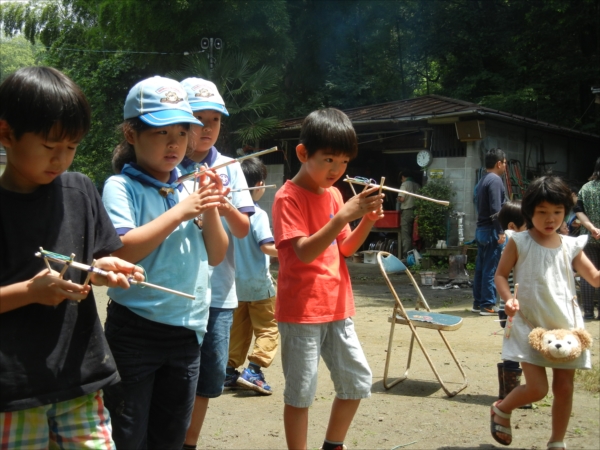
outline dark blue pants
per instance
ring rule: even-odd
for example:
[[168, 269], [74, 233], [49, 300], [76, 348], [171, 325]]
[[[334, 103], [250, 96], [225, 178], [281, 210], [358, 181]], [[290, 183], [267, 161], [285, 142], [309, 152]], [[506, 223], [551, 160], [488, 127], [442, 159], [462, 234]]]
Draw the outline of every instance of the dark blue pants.
[[116, 361], [121, 378], [118, 384], [104, 388], [106, 405], [111, 415], [113, 438], [117, 448], [131, 450], [144, 449], [181, 450], [192, 413], [199, 370], [200, 349], [195, 332], [183, 327], [166, 325], [145, 319], [111, 300], [109, 305], [105, 329], [106, 337]]
[[504, 246], [498, 243], [498, 234], [491, 225], [490, 227], [478, 227], [476, 230], [476, 238], [478, 249], [473, 287], [473, 293], [474, 299], [473, 308], [493, 308], [496, 303], [496, 291], [494, 281], [495, 272]]

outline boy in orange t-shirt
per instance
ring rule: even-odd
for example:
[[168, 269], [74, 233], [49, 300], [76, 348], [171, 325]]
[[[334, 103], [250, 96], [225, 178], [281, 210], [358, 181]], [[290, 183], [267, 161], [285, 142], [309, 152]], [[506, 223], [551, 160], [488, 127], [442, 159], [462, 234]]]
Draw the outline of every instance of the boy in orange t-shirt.
[[[284, 401], [284, 423], [288, 448], [307, 449], [308, 411], [316, 392], [318, 363], [321, 355], [330, 371], [336, 393], [322, 450], [342, 449], [344, 439], [362, 398], [370, 397], [372, 375], [350, 317], [356, 313], [348, 270], [344, 258], [353, 254], [365, 240], [376, 220], [383, 217], [382, 206], [384, 195], [377, 193], [378, 187], [367, 188], [344, 204], [341, 194], [333, 185], [345, 172], [350, 159], [356, 156], [358, 150], [356, 135], [351, 122], [344, 113], [336, 109], [330, 108], [312, 112], [303, 122], [296, 153], [302, 165], [298, 173], [277, 192], [273, 208], [274, 235], [280, 262], [276, 308], [276, 315], [281, 337], [281, 353], [285, 380]], [[352, 231], [348, 224], [362, 217], [359, 225]]]

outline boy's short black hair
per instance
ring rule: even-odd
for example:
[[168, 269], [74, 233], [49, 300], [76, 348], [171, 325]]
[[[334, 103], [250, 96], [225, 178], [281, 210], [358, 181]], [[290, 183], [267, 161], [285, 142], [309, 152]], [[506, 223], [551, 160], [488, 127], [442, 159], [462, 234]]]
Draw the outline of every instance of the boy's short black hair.
[[60, 140], [67, 138], [77, 140], [83, 137], [89, 131], [91, 122], [91, 112], [89, 103], [81, 90], [71, 79], [61, 72], [51, 67], [35, 66], [20, 69], [8, 76], [0, 86], [0, 119], [6, 120], [18, 141], [26, 133], [30, 132], [47, 137], [54, 127], [58, 124], [58, 136], [53, 136]]
[[267, 176], [267, 169], [263, 162], [257, 157], [254, 157], [243, 160], [241, 163], [241, 167], [245, 177], [248, 187], [254, 187], [260, 182], [265, 180]]
[[558, 176], [543, 176], [532, 181], [529, 185], [522, 199], [522, 212], [529, 229], [533, 228], [532, 220], [536, 206], [545, 201], [554, 205], [563, 205], [565, 209], [565, 215], [570, 211], [574, 204], [570, 189], [566, 183]]
[[358, 150], [358, 144], [356, 134], [351, 121], [346, 114], [339, 110], [334, 108], [327, 108], [314, 111], [305, 118], [302, 124], [299, 141], [306, 147], [309, 158], [319, 150], [323, 150], [336, 155], [342, 154], [352, 158], [356, 157]]
[[521, 228], [525, 222], [525, 218], [522, 213], [521, 208], [521, 200], [513, 200], [504, 203], [498, 215], [498, 220], [501, 225], [503, 230], [507, 230], [510, 222], [514, 223], [517, 228]]
[[505, 161], [506, 157], [504, 151], [498, 148], [493, 148], [488, 151], [485, 156], [485, 169], [493, 169], [497, 163], [497, 162], [501, 161]]

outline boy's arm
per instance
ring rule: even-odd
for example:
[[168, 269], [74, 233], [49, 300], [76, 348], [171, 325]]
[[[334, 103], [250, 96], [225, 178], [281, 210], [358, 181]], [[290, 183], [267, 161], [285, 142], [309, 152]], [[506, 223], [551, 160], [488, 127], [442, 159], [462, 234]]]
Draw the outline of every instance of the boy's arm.
[[358, 225], [344, 241], [339, 243], [341, 253], [346, 257], [353, 255], [361, 246], [369, 234], [375, 222], [384, 216], [383, 211], [380, 209], [378, 213], [372, 218], [373, 213], [364, 216]]
[[232, 205], [227, 202], [224, 206], [219, 208], [219, 212], [224, 217], [233, 236], [239, 239], [241, 239], [247, 236], [250, 229], [250, 223], [248, 215], [239, 211]]
[[[364, 190], [360, 193], [348, 200], [329, 222], [321, 229], [309, 237], [300, 237], [289, 240], [296, 254], [301, 261], [308, 264], [315, 260], [335, 240], [347, 223], [362, 217], [366, 214], [379, 214], [373, 211], [379, 211], [383, 202], [384, 194], [368, 196], [378, 191], [379, 187], [371, 187]], [[358, 245], [360, 245], [368, 233], [362, 228], [356, 238], [358, 240], [365, 233]], [[349, 248], [356, 244], [350, 236], [346, 239], [351, 239]]]
[[260, 246], [261, 251], [265, 254], [271, 257], [277, 257], [278, 255], [278, 250], [276, 249], [275, 245], [272, 241], [271, 243], [267, 243]]
[[48, 270], [44, 269], [33, 277], [32, 279], [0, 287], [0, 313], [4, 313], [31, 304], [38, 303], [43, 305], [54, 306], [58, 305], [66, 299], [71, 300], [82, 300], [86, 298], [91, 288], [89, 285], [84, 286], [70, 281], [58, 278], [58, 272]]
[[[81, 285], [68, 280], [61, 279], [58, 272], [44, 269], [31, 279], [5, 286], [0, 287], [0, 314], [31, 304], [37, 303], [50, 306], [55, 306], [66, 300], [75, 300], [80, 301], [85, 299], [91, 290], [91, 285]], [[132, 276], [139, 281], [144, 281], [142, 269], [118, 258], [110, 257], [97, 259], [95, 266], [109, 273], [104, 277], [93, 273], [91, 277], [94, 284], [125, 288], [129, 288], [128, 276]]]
[[512, 316], [519, 310], [518, 301], [513, 298], [508, 281], [509, 275], [517, 261], [518, 257], [518, 253], [516, 245], [512, 238], [510, 239], [503, 251], [494, 277], [495, 284], [500, 296], [505, 302], [505, 310], [508, 316]]
[[222, 224], [219, 213], [218, 208], [210, 208], [203, 213], [202, 218], [203, 237], [208, 257], [208, 263], [214, 267], [221, 263], [225, 258], [229, 242], [228, 236]]

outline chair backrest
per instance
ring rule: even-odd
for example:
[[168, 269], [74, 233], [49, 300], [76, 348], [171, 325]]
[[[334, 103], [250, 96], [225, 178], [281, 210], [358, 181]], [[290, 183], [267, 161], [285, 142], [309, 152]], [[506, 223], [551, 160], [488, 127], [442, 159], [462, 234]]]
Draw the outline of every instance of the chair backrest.
[[378, 255], [378, 261], [381, 260], [381, 265], [387, 274], [396, 273], [402, 272], [408, 270], [408, 269], [397, 257], [392, 254], [384, 252], [380, 252]]
[[377, 253], [377, 261], [381, 272], [391, 292], [395, 298], [399, 306], [404, 310], [402, 303], [391, 281], [388, 276], [388, 274], [392, 274], [404, 272], [409, 278], [418, 295], [419, 299], [416, 305], [416, 309], [419, 309], [419, 303], [428, 311], [430, 311], [429, 306], [412, 274], [405, 264], [395, 256], [387, 252], [381, 251]]

